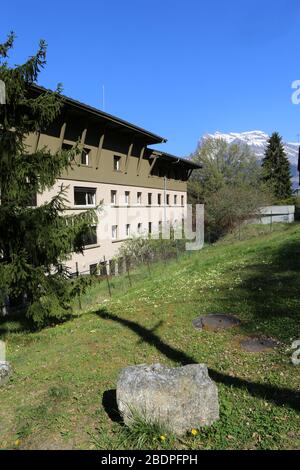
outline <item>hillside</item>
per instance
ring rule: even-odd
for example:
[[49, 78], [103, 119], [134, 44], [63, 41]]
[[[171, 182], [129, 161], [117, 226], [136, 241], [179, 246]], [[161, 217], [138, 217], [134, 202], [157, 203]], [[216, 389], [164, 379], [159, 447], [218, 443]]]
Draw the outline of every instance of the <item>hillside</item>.
[[[2, 320], [0, 326], [1, 338], [7, 341], [8, 357], [14, 369], [13, 379], [5, 388], [0, 388], [0, 448], [41, 449], [117, 449], [142, 447], [146, 448], [233, 449], [300, 449], [299, 385], [300, 367], [291, 363], [291, 342], [300, 338], [300, 235], [299, 224], [288, 226], [275, 225], [273, 233], [269, 233], [269, 227], [260, 227], [253, 238], [254, 227], [248, 227], [241, 242], [230, 238], [196, 253], [187, 253], [179, 260], [151, 267], [151, 278], [143, 268], [132, 275], [132, 288], [124, 276], [112, 281], [113, 299], [108, 299], [105, 281], [93, 286], [84, 300], [87, 312], [78, 314], [72, 321], [37, 332], [26, 331], [26, 324]], [[123, 367], [133, 364], [157, 362], [176, 365], [192, 362], [206, 363], [218, 386], [221, 408], [220, 421], [211, 428], [201, 430], [196, 437], [190, 436], [180, 440], [168, 434], [162, 443], [157, 432], [144, 426], [130, 432], [123, 427], [115, 410], [114, 391], [118, 374]], [[196, 331], [192, 325], [192, 320], [200, 315], [219, 312], [232, 313], [242, 321], [239, 327], [217, 333], [210, 331]], [[238, 343], [241, 338], [253, 335], [266, 335], [277, 340], [279, 345], [274, 351], [254, 354], [242, 351]]]

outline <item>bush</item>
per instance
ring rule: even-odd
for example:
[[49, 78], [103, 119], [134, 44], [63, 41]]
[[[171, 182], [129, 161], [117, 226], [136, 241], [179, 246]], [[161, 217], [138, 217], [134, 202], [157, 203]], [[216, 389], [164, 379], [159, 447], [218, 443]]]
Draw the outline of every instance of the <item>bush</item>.
[[234, 229], [246, 220], [256, 216], [260, 207], [269, 203], [268, 195], [262, 191], [254, 189], [249, 186], [232, 186], [228, 185], [223, 187], [208, 197], [205, 207], [205, 225], [206, 233], [212, 242], [223, 236]]
[[185, 251], [186, 239], [181, 239], [179, 240], [175, 239], [174, 230], [171, 229], [170, 239], [165, 240], [160, 237], [158, 239], [142, 237], [133, 237], [124, 242], [120, 248], [115, 260], [119, 262], [123, 260], [130, 265], [137, 265], [149, 262], [169, 259], [174, 258], [181, 252]]

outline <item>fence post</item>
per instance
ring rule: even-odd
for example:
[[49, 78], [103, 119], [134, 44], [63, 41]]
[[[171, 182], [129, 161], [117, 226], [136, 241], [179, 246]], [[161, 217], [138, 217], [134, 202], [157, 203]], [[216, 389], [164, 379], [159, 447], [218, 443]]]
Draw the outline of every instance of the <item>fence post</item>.
[[108, 272], [107, 267], [107, 263], [105, 259], [105, 255], [103, 258], [103, 263], [105, 274], [108, 290], [110, 298], [112, 297], [111, 288], [109, 280]]
[[127, 274], [130, 286], [131, 287], [132, 287], [132, 283], [129, 270], [129, 264], [128, 257], [125, 257], [125, 267]]
[[270, 232], [272, 232], [272, 222], [273, 224], [272, 217], [272, 212], [271, 210], [270, 223]]

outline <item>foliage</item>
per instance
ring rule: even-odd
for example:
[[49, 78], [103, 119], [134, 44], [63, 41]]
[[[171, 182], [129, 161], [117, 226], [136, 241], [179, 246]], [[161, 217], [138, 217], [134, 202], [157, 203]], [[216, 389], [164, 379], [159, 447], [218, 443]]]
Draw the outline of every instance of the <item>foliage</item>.
[[249, 186], [235, 186], [225, 185], [215, 192], [211, 194], [206, 203], [205, 220], [205, 226], [209, 234], [210, 242], [218, 239], [242, 224], [246, 220], [257, 217], [260, 207], [267, 204], [269, 199], [264, 192], [256, 190]]
[[170, 233], [170, 238], [165, 240], [162, 236], [152, 237], [134, 236], [123, 243], [118, 252], [116, 259], [116, 261], [123, 259], [127, 260], [130, 264], [134, 264], [136, 265], [151, 261], [160, 260], [167, 260], [165, 259], [176, 257], [178, 253], [184, 251], [186, 240], [182, 238], [180, 239], [176, 239], [176, 231], [171, 226]]
[[264, 181], [265, 181], [272, 191], [277, 199], [284, 199], [292, 197], [292, 187], [290, 169], [289, 161], [285, 152], [281, 136], [276, 132], [274, 132], [269, 139], [262, 164]]
[[260, 186], [261, 169], [256, 157], [247, 145], [229, 144], [222, 139], [216, 139], [210, 138], [199, 144], [195, 152], [192, 156], [193, 161], [202, 165], [202, 169], [198, 171], [193, 171], [189, 184], [189, 191], [191, 200], [198, 202], [206, 202], [210, 195], [226, 185], [245, 186], [252, 186], [256, 188]]
[[0, 262], [0, 305], [8, 297], [12, 303], [18, 303], [25, 298], [28, 306], [26, 315], [40, 325], [45, 321], [65, 318], [70, 312], [70, 296], [71, 286], [68, 280], [68, 273], [62, 264], [68, 257], [71, 250], [79, 252], [83, 249], [78, 234], [85, 230], [97, 219], [94, 211], [89, 211], [73, 216], [64, 216], [67, 201], [64, 188], [50, 201], [38, 207], [32, 207], [31, 201], [33, 196], [53, 186], [62, 171], [70, 167], [79, 149], [77, 144], [71, 151], [62, 150], [52, 153], [45, 147], [32, 152], [26, 145], [26, 137], [31, 133], [43, 132], [59, 114], [63, 104], [60, 85], [55, 92], [47, 91], [34, 98], [30, 87], [37, 79], [40, 71], [46, 64], [46, 43], [41, 41], [37, 53], [20, 66], [10, 67], [6, 59], [14, 41], [14, 35], [10, 34], [6, 42], [0, 46], [0, 79], [4, 81], [6, 89], [6, 104], [0, 106], [0, 188], [1, 194], [0, 217], [0, 251], [2, 255]]
[[251, 151], [247, 145], [229, 144], [222, 139], [208, 138], [203, 144], [199, 145], [192, 158], [196, 162], [202, 164], [202, 169], [193, 173], [188, 185], [189, 201], [194, 204], [205, 203], [205, 226], [206, 236], [213, 241], [225, 234], [258, 212], [259, 207], [270, 202], [271, 195], [262, 181], [262, 171], [256, 157]]

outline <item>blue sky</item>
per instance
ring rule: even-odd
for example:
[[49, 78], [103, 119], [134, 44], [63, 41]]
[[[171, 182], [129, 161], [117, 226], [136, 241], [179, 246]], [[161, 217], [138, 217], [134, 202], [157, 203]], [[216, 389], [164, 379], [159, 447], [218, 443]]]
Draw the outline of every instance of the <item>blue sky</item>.
[[300, 78], [299, 34], [300, 2], [296, 0], [209, 0], [115, 0], [31, 1], [11, 0], [1, 4], [1, 43], [5, 38], [6, 33], [13, 29], [18, 36], [11, 58], [14, 63], [20, 63], [35, 52], [40, 37], [48, 42], [47, 66], [40, 76], [39, 83], [53, 89], [58, 82], [63, 82], [64, 94], [102, 109], [102, 86], [105, 85], [105, 110], [168, 138], [168, 143], [163, 145], [164, 150], [182, 156], [191, 154], [202, 134], [219, 130], [223, 132], [261, 130], [269, 133], [277, 129], [287, 141], [296, 141], [300, 130], [300, 107], [291, 103], [291, 83]]

